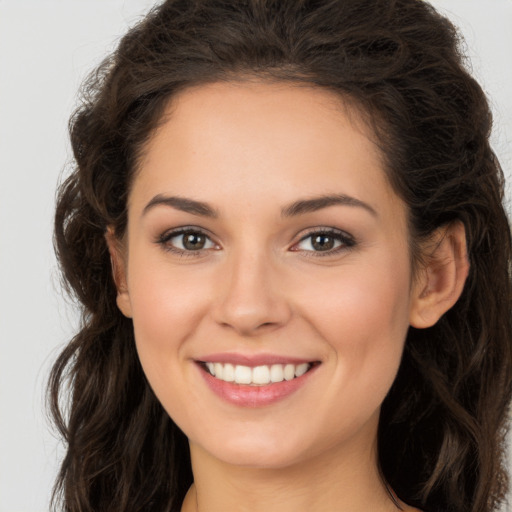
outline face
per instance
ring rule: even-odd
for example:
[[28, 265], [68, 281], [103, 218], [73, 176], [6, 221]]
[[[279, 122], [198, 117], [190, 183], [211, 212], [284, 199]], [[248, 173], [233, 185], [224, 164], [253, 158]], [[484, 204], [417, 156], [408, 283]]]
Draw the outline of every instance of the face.
[[335, 94], [318, 88], [262, 83], [212, 84], [186, 90], [173, 100], [164, 122], [149, 141], [129, 198], [127, 235], [125, 239], [122, 284], [119, 288], [118, 305], [133, 320], [137, 351], [150, 384], [163, 406], [195, 447], [224, 462], [259, 467], [280, 467], [375, 441], [380, 406], [396, 375], [414, 303], [405, 206], [388, 185], [379, 153], [355, 111], [349, 113]]

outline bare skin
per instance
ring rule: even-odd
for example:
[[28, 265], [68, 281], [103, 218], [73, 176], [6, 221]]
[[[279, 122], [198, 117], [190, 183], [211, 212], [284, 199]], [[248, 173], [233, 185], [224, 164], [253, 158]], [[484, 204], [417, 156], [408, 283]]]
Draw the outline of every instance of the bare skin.
[[[219, 512], [223, 510], [234, 510], [242, 512], [271, 511], [295, 512], [318, 511], [368, 511], [397, 512], [399, 509], [383, 486], [383, 482], [375, 469], [375, 446], [367, 450], [368, 459], [363, 460], [360, 455], [365, 450], [354, 450], [353, 456], [346, 456], [340, 460], [339, 454], [333, 452], [330, 462], [323, 457], [308, 461], [308, 472], [300, 465], [279, 469], [258, 469], [238, 467], [219, 467], [218, 462], [210, 459], [205, 464], [205, 458], [198, 447], [191, 447], [192, 453], [198, 455], [201, 463], [195, 465], [198, 470], [195, 474], [197, 484], [192, 485], [183, 504], [182, 512]], [[405, 511], [418, 511], [397, 499], [400, 508]], [[220, 471], [224, 476], [222, 481], [207, 477]], [[334, 478], [338, 478], [336, 486], [332, 484]], [[354, 493], [354, 485], [360, 492]]]
[[[408, 327], [430, 327], [458, 300], [467, 272], [464, 229], [455, 223], [436, 234], [424, 267], [413, 280], [408, 243], [407, 209], [388, 183], [380, 154], [363, 122], [332, 93], [317, 88], [259, 82], [209, 84], [182, 92], [169, 107], [165, 121], [149, 141], [129, 198], [127, 238], [121, 246], [109, 237], [120, 310], [133, 320], [138, 353], [146, 376], [161, 403], [189, 439], [194, 480], [181, 512], [369, 512], [392, 512], [397, 510], [377, 469], [377, 430], [381, 405], [397, 373]], [[223, 380], [206, 370], [213, 353], [222, 357], [277, 357], [311, 362], [293, 391], [272, 402], [253, 402], [220, 394], [209, 383]], [[252, 384], [222, 384], [231, 390]], [[416, 510], [401, 503], [402, 510]]]

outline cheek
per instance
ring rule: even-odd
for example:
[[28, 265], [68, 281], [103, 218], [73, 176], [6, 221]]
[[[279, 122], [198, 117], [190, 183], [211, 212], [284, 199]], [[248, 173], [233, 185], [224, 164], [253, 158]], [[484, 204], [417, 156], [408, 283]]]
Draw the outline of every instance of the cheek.
[[316, 282], [314, 296], [310, 294], [310, 300], [303, 303], [309, 324], [314, 325], [319, 337], [328, 344], [332, 371], [329, 378], [329, 386], [322, 390], [324, 400], [316, 405], [319, 418], [331, 418], [329, 423], [336, 426], [325, 434], [325, 443], [334, 443], [340, 434], [340, 428], [348, 436], [359, 429], [378, 411], [394, 380], [400, 364], [404, 343], [408, 328], [409, 283], [407, 275], [396, 272], [380, 272], [370, 267], [359, 271], [352, 271], [338, 280], [334, 279], [328, 282]]
[[149, 380], [169, 378], [169, 370], [172, 365], [176, 365], [186, 356], [184, 348], [188, 339], [194, 332], [204, 314], [206, 308], [204, 287], [206, 283], [199, 270], [191, 280], [192, 272], [175, 272], [167, 265], [156, 262], [151, 265], [141, 265], [135, 256], [131, 261], [133, 270], [130, 275], [129, 290], [132, 310], [135, 338], [139, 357]]
[[337, 337], [335, 333], [348, 342], [352, 340], [359, 345], [362, 334], [379, 331], [384, 335], [396, 329], [403, 330], [403, 323], [408, 324], [409, 296], [409, 273], [389, 265], [372, 265], [370, 261], [368, 265], [343, 269], [336, 275], [330, 275], [325, 279], [317, 279], [307, 284], [303, 297], [304, 311], [311, 311], [310, 318], [317, 317], [321, 325], [330, 332], [328, 338]]
[[310, 292], [304, 295], [303, 309], [304, 315], [329, 345], [333, 356], [337, 361], [339, 378], [347, 381], [348, 385], [356, 384], [371, 389], [389, 387], [394, 379], [399, 365], [405, 339], [409, 325], [409, 276], [407, 263], [402, 267], [394, 265], [384, 265], [382, 259], [378, 264], [370, 264], [341, 273], [338, 278], [319, 280], [307, 287]]
[[185, 385], [190, 380], [191, 365], [186, 363], [190, 356], [189, 341], [194, 334], [204, 315], [205, 307], [204, 279], [191, 279], [191, 272], [175, 272], [166, 264], [138, 265], [134, 257], [129, 289], [132, 307], [135, 341], [139, 359], [147, 379], [156, 396], [172, 418], [185, 426], [195, 424], [197, 420], [190, 407], [190, 400], [194, 401], [194, 391]]
[[186, 322], [193, 321], [195, 317], [201, 314], [204, 297], [204, 289], [207, 282], [203, 272], [198, 268], [193, 271], [187, 270], [178, 271], [168, 263], [157, 258], [153, 258], [149, 263], [140, 262], [136, 256], [130, 262], [131, 267], [129, 271], [130, 278], [129, 285], [129, 291], [135, 324], [149, 334], [157, 334], [162, 331], [168, 330], [173, 332]]

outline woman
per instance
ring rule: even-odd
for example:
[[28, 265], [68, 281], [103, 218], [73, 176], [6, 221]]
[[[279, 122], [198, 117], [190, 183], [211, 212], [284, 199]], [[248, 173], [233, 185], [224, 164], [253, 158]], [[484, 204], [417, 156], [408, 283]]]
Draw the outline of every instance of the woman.
[[[512, 378], [511, 335], [510, 234], [502, 203], [504, 177], [488, 142], [491, 120], [483, 91], [462, 67], [455, 29], [428, 4], [417, 0], [281, 1], [166, 1], [126, 35], [116, 51], [88, 81], [84, 103], [70, 122], [76, 169], [61, 187], [56, 214], [56, 244], [65, 279], [84, 307], [84, 325], [56, 362], [50, 384], [55, 418], [69, 446], [56, 489], [65, 510], [300, 511], [362, 510], [493, 511], [506, 492], [503, 444]], [[66, 420], [57, 405], [67, 381], [72, 394]]]

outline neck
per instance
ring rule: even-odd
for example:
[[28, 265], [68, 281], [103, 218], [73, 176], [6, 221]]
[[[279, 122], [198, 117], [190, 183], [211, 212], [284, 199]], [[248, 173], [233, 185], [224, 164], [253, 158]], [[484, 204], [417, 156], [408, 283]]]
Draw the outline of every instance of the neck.
[[[376, 442], [372, 445], [361, 446], [356, 450], [352, 444], [350, 451], [347, 447], [335, 447], [326, 454], [283, 467], [275, 468], [261, 468], [234, 466], [223, 462], [211, 456], [194, 443], [190, 444], [194, 482], [184, 502], [182, 512], [224, 512], [228, 510], [237, 510], [237, 512], [316, 512], [335, 511], [366, 512], [370, 510], [377, 512], [398, 512], [397, 503], [393, 501], [378, 470]], [[403, 510], [407, 510], [404, 505], [400, 504]]]

